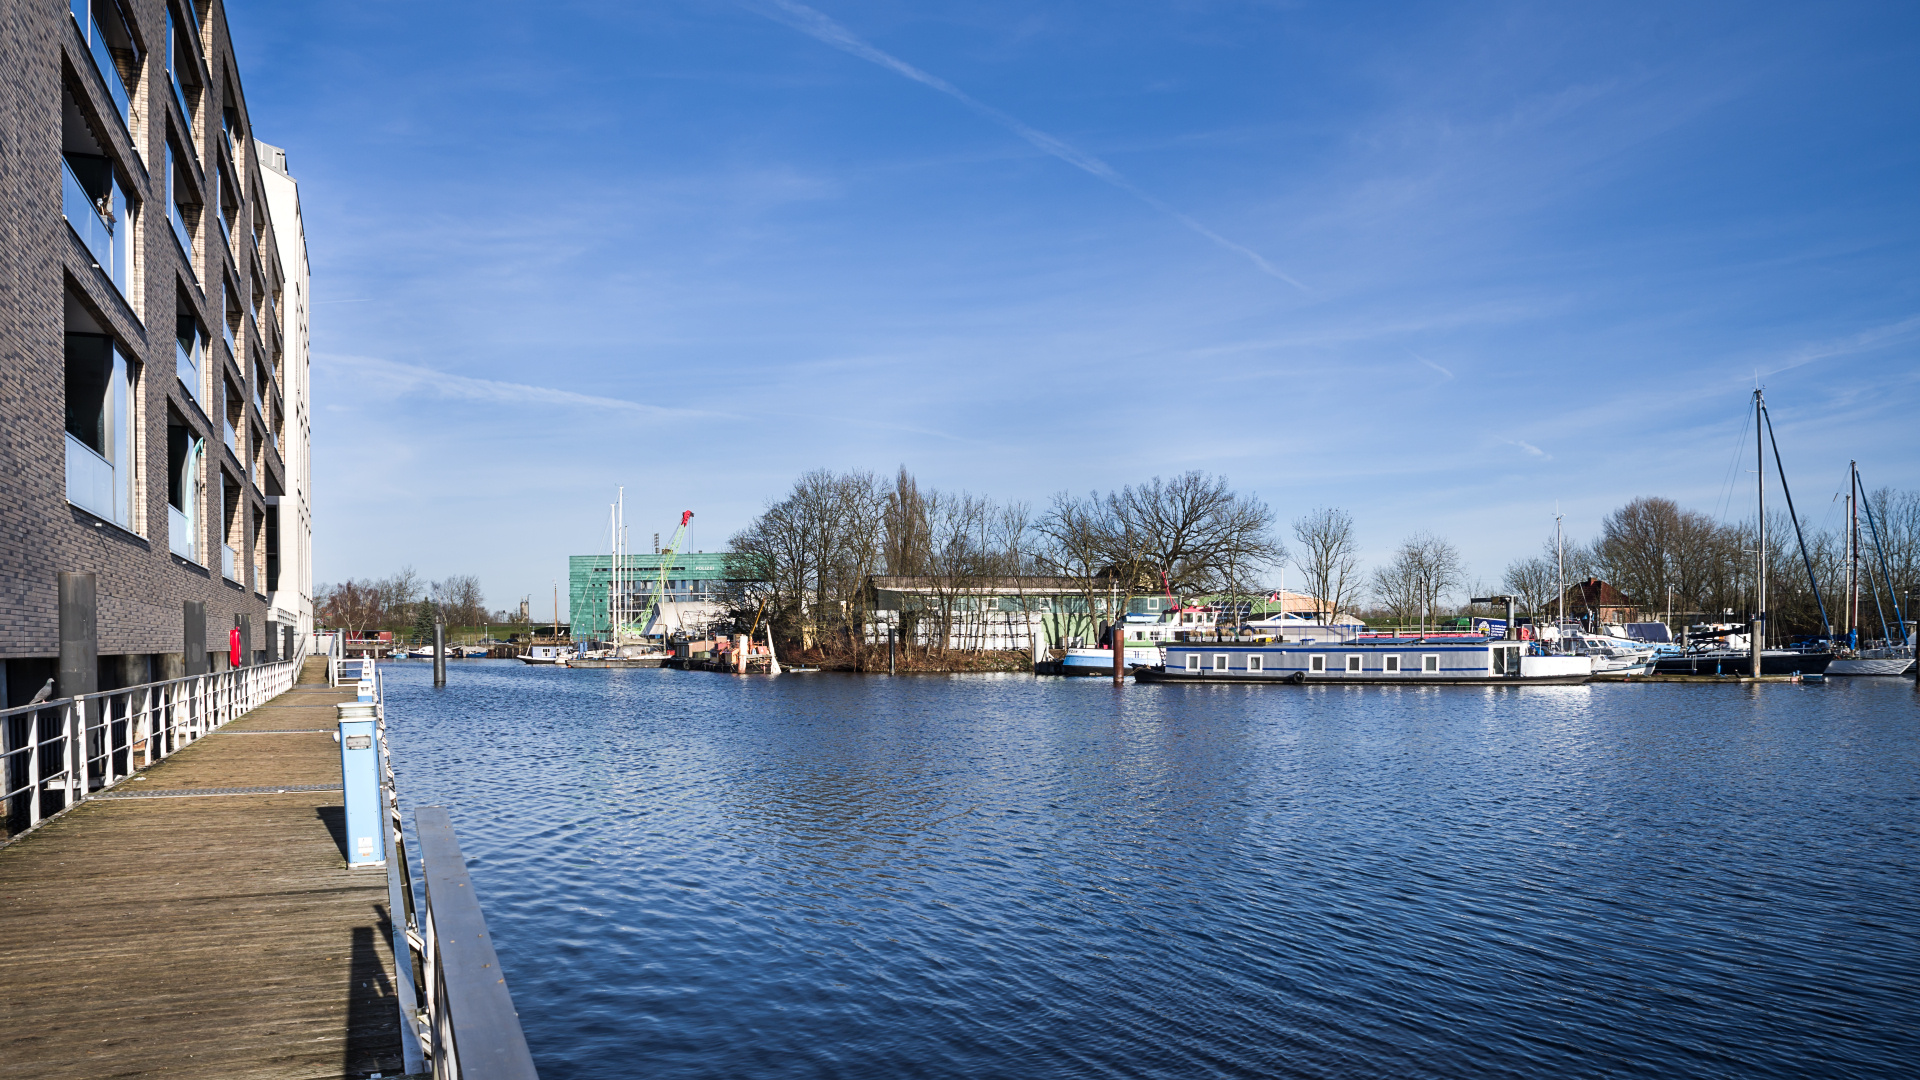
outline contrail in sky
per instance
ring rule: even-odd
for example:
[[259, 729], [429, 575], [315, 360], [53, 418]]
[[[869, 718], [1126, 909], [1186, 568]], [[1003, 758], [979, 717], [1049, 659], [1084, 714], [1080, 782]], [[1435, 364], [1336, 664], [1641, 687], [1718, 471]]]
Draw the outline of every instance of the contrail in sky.
[[1043, 152], [1084, 171], [1169, 216], [1193, 232], [1251, 261], [1260, 271], [1306, 292], [1305, 287], [1257, 252], [1223, 236], [1136, 186], [1104, 161], [975, 98], [954, 85], [870, 45], [826, 15], [794, 0], [767, 0], [761, 13], [845, 52], [875, 64], [952, 97], [974, 111], [1004, 127]]

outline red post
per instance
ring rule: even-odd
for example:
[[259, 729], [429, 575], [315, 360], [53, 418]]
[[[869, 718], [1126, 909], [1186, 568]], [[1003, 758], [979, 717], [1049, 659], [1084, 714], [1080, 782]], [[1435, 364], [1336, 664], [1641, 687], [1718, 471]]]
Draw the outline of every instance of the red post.
[[1111, 625], [1111, 633], [1113, 653], [1113, 680], [1116, 687], [1124, 684], [1125, 672], [1124, 632], [1123, 623], [1117, 617]]

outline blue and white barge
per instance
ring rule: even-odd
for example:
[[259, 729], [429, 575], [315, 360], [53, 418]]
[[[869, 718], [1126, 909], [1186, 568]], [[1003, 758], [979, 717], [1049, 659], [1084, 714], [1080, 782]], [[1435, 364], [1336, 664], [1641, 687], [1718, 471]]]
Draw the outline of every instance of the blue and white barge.
[[1278, 641], [1192, 640], [1167, 643], [1165, 665], [1133, 672], [1142, 682], [1230, 682], [1310, 684], [1434, 684], [1457, 685], [1574, 684], [1587, 682], [1594, 672], [1590, 656], [1546, 655], [1533, 643], [1479, 635], [1448, 635], [1440, 637], [1393, 637], [1354, 634], [1342, 640]]

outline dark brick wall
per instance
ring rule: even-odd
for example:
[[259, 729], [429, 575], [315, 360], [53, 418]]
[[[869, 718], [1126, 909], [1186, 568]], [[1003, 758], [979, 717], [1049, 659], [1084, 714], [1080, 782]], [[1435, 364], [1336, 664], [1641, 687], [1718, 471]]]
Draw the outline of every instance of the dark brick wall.
[[[273, 414], [281, 401], [278, 332], [260, 302], [282, 284], [270, 228], [261, 228], [257, 250], [250, 222], [266, 217], [251, 119], [246, 113], [221, 3], [200, 5], [205, 85], [193, 117], [181, 117], [166, 75], [163, 0], [122, 0], [146, 50], [129, 133], [96, 82], [84, 40], [61, 4], [48, 0], [0, 0], [0, 659], [57, 654], [56, 574], [91, 570], [98, 575], [100, 654], [177, 653], [182, 645], [182, 599], [206, 601], [209, 647], [222, 647], [237, 615], [264, 625], [267, 614], [257, 541], [266, 495], [286, 490], [277, 452], [266, 451], [250, 473], [266, 419], [252, 402], [256, 386]], [[65, 298], [70, 294], [142, 364], [134, 450], [139, 489], [130, 530], [69, 505], [65, 496], [64, 387]], [[62, 87], [79, 100], [87, 125], [140, 205], [130, 295], [122, 298], [62, 219]], [[222, 578], [219, 554], [223, 523], [209, 505], [201, 547], [206, 567], [173, 556], [168, 543], [167, 434], [170, 413], [194, 428], [207, 443], [206, 501], [228, 476], [243, 489], [239, 586]], [[222, 240], [210, 202], [197, 228], [197, 265], [190, 266], [174, 238], [165, 214], [164, 150], [168, 126], [198, 147], [197, 189], [210, 198], [209, 176], [218, 161], [242, 196], [229, 245]], [[211, 337], [209, 405], [203, 412], [175, 377], [175, 310], [182, 303], [197, 316]], [[239, 456], [224, 447], [221, 386], [230, 379], [246, 406]], [[260, 312], [258, 320], [242, 320], [236, 362], [221, 339], [230, 281], [244, 310]], [[221, 117], [230, 105], [241, 115], [237, 155], [225, 148]], [[274, 378], [261, 382], [256, 355], [271, 361]]]

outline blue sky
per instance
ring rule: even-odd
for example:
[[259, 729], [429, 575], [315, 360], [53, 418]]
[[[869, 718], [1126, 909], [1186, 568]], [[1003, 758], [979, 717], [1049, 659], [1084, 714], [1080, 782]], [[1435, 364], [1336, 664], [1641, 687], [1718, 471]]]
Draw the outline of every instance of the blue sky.
[[713, 550], [806, 467], [912, 468], [924, 483], [1032, 501], [1197, 468], [1225, 474], [1290, 518], [1318, 504], [1347, 507], [1375, 560], [1416, 529], [1450, 537], [1487, 581], [1551, 532], [1556, 504], [1579, 537], [1625, 499], [1657, 493], [1707, 511], [1745, 510], [1752, 482], [1736, 452], [1755, 375], [1766, 385], [1798, 500], [1817, 517], [1857, 457], [1870, 483], [1920, 488], [1920, 8], [1895, 4], [818, 3], [236, 3], [228, 9], [257, 134], [285, 147], [302, 188], [312, 263], [317, 577], [330, 582], [413, 564], [429, 577], [474, 571], [497, 607], [530, 593], [540, 613], [568, 554], [604, 551], [606, 505], [623, 483], [636, 547], [695, 509], [694, 547]]

